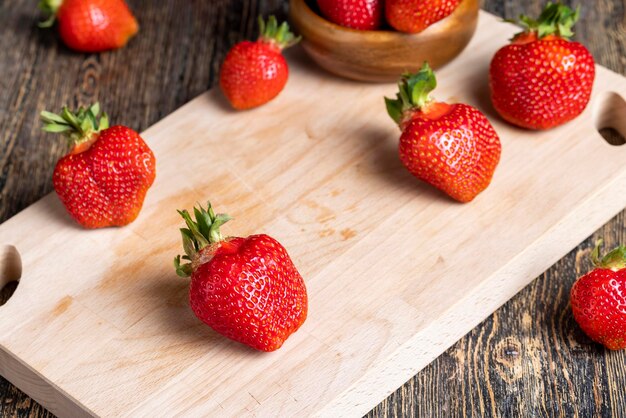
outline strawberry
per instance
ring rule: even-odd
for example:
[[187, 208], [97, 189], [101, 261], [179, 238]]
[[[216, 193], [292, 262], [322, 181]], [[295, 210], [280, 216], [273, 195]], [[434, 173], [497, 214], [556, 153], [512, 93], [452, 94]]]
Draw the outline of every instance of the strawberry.
[[332, 22], [345, 27], [361, 30], [375, 30], [381, 27], [384, 4], [382, 0], [318, 0], [317, 2], [322, 14]]
[[428, 27], [450, 15], [458, 6], [462, 0], [386, 0], [385, 5], [385, 10], [387, 22], [394, 28], [399, 31], [409, 33], [420, 33]]
[[139, 27], [137, 22], [124, 0], [40, 0], [39, 8], [49, 15], [48, 19], [40, 24], [41, 27], [51, 27], [58, 19], [58, 31], [63, 42], [71, 49], [82, 52], [97, 52], [120, 48], [126, 45], [129, 39], [138, 33]]
[[498, 136], [486, 117], [478, 110], [466, 104], [449, 104], [432, 100], [428, 95], [436, 86], [436, 77], [427, 62], [417, 74], [405, 74], [400, 81], [397, 99], [385, 98], [389, 115], [398, 123], [402, 131], [399, 148], [400, 160], [413, 175], [443, 191], [457, 201], [468, 202], [472, 200], [489, 185], [500, 158], [501, 146]]
[[610, 252], [600, 260], [599, 251], [602, 242], [599, 241], [592, 254], [592, 259], [595, 269], [578, 279], [571, 290], [570, 300], [575, 320], [586, 334], [593, 340], [612, 350], [618, 350], [626, 348], [626, 247], [621, 246]]
[[190, 262], [181, 265], [181, 255], [175, 258], [174, 263], [178, 275], [191, 278], [189, 297], [191, 308], [197, 317], [217, 332], [226, 337], [262, 351], [274, 351], [281, 347], [285, 340], [301, 326], [306, 319], [308, 302], [305, 284], [284, 247], [269, 235], [253, 235], [246, 238], [234, 237], [224, 238], [218, 229], [231, 218], [226, 214], [215, 214], [209, 202], [208, 209], [194, 208], [195, 222], [186, 210], [179, 211], [187, 226], [181, 229], [184, 250], [186, 254], [182, 258]]
[[526, 27], [525, 31], [515, 36], [509, 44], [498, 51], [491, 62], [490, 73], [490, 82], [491, 96], [494, 107], [505, 120], [520, 127], [537, 130], [549, 129], [565, 123], [575, 118], [584, 111], [589, 101], [595, 76], [594, 58], [582, 44], [568, 40], [573, 34], [571, 30], [579, 15], [579, 10], [574, 11], [565, 5], [549, 3], [537, 21], [521, 15], [521, 24]]
[[277, 96], [285, 86], [288, 78], [288, 65], [282, 54], [282, 50], [297, 43], [300, 39], [295, 37], [289, 30], [289, 25], [285, 22], [279, 26], [274, 16], [270, 16], [266, 25], [262, 18], [259, 18], [260, 36], [256, 42], [245, 41], [238, 43], [229, 51], [221, 68], [220, 85], [223, 92], [233, 108], [240, 110], [248, 109], [259, 106], [268, 102]]
[[136, 131], [123, 126], [108, 127], [108, 118], [105, 113], [98, 121], [99, 105], [96, 104], [87, 109], [81, 108], [74, 114], [66, 108], [58, 115], [45, 111], [41, 113], [45, 132], [62, 133], [67, 137], [72, 148], [70, 153], [57, 162], [53, 175], [53, 185], [57, 194], [71, 216], [82, 226], [89, 229], [113, 226], [122, 226], [130, 223], [138, 216], [147, 191], [154, 181], [155, 175], [155, 158], [152, 152]]

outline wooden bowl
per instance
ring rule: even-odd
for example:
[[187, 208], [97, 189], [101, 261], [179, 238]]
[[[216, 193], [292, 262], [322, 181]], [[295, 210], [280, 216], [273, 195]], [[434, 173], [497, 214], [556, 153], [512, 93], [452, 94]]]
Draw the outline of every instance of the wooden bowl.
[[417, 34], [407, 34], [390, 30], [370, 31], [359, 31], [337, 25], [323, 18], [312, 9], [318, 10], [314, 0], [290, 0], [290, 19], [295, 29], [303, 38], [302, 45], [309, 55], [322, 67], [331, 72], [341, 76], [357, 80], [383, 82], [397, 80], [403, 72], [419, 70], [425, 60], [434, 68], [441, 67], [459, 55], [471, 40], [477, 25], [480, 0], [464, 0], [451, 15]]

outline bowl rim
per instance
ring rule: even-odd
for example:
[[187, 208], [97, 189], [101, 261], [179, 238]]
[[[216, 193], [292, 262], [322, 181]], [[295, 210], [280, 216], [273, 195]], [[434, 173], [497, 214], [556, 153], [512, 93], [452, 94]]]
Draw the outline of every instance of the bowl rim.
[[476, 3], [477, 9], [480, 9], [480, 0], [463, 0], [453, 12], [453, 13], [428, 27], [423, 31], [416, 33], [407, 33], [395, 30], [386, 29], [378, 30], [361, 30], [342, 26], [330, 21], [320, 14], [313, 11], [306, 0], [290, 0], [291, 5], [289, 11], [291, 16], [296, 15], [293, 5], [296, 4], [301, 8], [306, 16], [301, 16], [298, 20], [306, 20], [311, 17], [318, 22], [308, 23], [306, 22], [297, 26], [315, 27], [324, 26], [329, 32], [338, 32], [363, 37], [375, 37], [379, 41], [386, 39], [391, 40], [396, 40], [399, 38], [411, 39], [421, 37], [426, 37], [432, 33], [438, 32], [439, 26], [458, 13], [461, 8], [460, 6], [464, 3], [472, 1]]

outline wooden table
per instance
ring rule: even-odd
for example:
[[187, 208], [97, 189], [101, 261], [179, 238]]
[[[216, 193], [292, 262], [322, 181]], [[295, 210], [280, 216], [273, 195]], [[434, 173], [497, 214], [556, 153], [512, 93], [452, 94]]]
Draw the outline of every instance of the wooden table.
[[[256, 16], [273, 13], [283, 18], [286, 14], [286, 0], [250, 0], [174, 1], [128, 0], [143, 26], [140, 35], [125, 50], [97, 55], [74, 54], [60, 45], [54, 33], [38, 29], [34, 24], [38, 17], [33, 0], [0, 0], [0, 223], [52, 190], [50, 178], [55, 162], [66, 150], [63, 141], [52, 142], [41, 134], [37, 113], [43, 109], [57, 110], [64, 104], [84, 104], [99, 100], [113, 118], [141, 131], [215, 84], [220, 64], [228, 48], [235, 42], [256, 35]], [[371, 412], [370, 416], [467, 416], [484, 415], [507, 416], [626, 416], [626, 352], [611, 353], [587, 339], [574, 322], [568, 304], [569, 290], [575, 278], [589, 269], [588, 255], [594, 241], [602, 237], [608, 246], [626, 242], [625, 210], [560, 261]], [[600, 64], [626, 75], [626, 12], [622, 0], [596, 0], [592, 6], [587, 3], [575, 38], [588, 46]], [[6, 381], [0, 378], [0, 410], [3, 416], [52, 416], [48, 412]], [[515, 17], [521, 13], [538, 14], [544, 2], [537, 0], [485, 0], [484, 8], [500, 16]], [[2, 293], [4, 301], [12, 290], [9, 285]]]

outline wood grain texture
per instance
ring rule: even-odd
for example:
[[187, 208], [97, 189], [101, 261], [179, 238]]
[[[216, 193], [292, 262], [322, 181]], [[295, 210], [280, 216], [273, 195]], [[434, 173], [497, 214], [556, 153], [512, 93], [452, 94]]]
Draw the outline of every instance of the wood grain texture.
[[[368, 417], [416, 417], [504, 416], [619, 417], [626, 416], [626, 352], [610, 352], [589, 340], [581, 331], [573, 319], [569, 305], [569, 291], [576, 278], [591, 268], [588, 257], [595, 241], [601, 237], [610, 248], [626, 241], [626, 212], [622, 212], [556, 264], [377, 407], [369, 413]], [[621, 74], [626, 74], [626, 4], [620, 0], [599, 0], [592, 3], [582, 2], [583, 15], [576, 28], [576, 39], [588, 46], [597, 62]], [[503, 17], [514, 18], [523, 13], [538, 14], [545, 2], [536, 0], [509, 1], [487, 0], [482, 3], [484, 9]], [[620, 139], [613, 135], [613, 143], [621, 143]]]
[[[62, 146], [48, 143], [39, 132], [36, 114], [43, 105], [57, 107], [66, 102], [90, 100], [97, 96], [112, 112], [114, 117], [138, 128], [145, 128], [210, 86], [226, 48], [241, 37], [253, 33], [255, 14], [269, 10], [284, 12], [284, 4], [277, 2], [186, 2], [194, 7], [193, 12], [176, 2], [167, 2], [162, 9], [149, 10], [138, 1], [132, 2], [143, 24], [143, 35], [127, 50], [95, 57], [75, 55], [56, 47], [55, 42], [32, 27], [32, 3], [24, 1], [0, 2], [0, 64], [2, 72], [0, 95], [0, 153], [1, 219], [6, 219], [50, 190], [49, 179], [54, 162], [64, 150]], [[587, 240], [577, 251], [573, 252], [476, 330], [467, 336], [372, 413], [380, 415], [448, 415], [497, 414], [587, 415], [594, 411], [607, 415], [624, 415], [624, 358], [622, 353], [605, 353], [580, 336], [567, 311], [567, 292], [575, 275], [589, 267], [583, 258], [591, 244]], [[578, 34], [591, 48], [599, 62], [624, 74], [623, 5], [618, 1], [600, 1], [585, 17]], [[3, 415], [41, 414], [35, 405], [12, 391], [2, 404]], [[623, 213], [598, 233], [612, 243], [624, 240], [624, 218]], [[513, 16], [523, 7], [537, 13], [539, 2], [509, 2], [512, 6], [494, 11]], [[143, 71], [143, 65], [133, 66], [125, 54], [141, 55], [154, 66], [154, 73]], [[149, 30], [147, 23], [169, 18], [168, 31]], [[150, 44], [157, 42], [165, 48], [159, 56], [152, 56]], [[52, 64], [61, 68], [58, 72], [52, 71]], [[126, 88], [126, 84], [140, 86], [135, 89]], [[529, 319], [523, 313], [535, 312]], [[503, 2], [487, 2], [499, 6]]]

